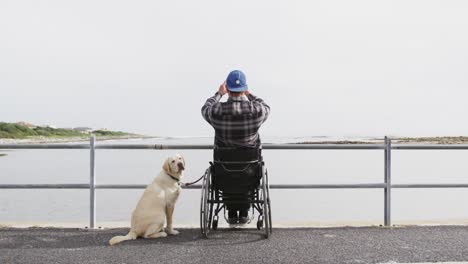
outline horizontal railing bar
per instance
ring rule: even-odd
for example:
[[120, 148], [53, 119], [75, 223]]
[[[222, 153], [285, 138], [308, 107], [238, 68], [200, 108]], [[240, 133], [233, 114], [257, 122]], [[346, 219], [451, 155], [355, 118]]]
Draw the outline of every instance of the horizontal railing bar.
[[0, 144], [0, 149], [89, 149], [91, 145], [87, 144]]
[[468, 184], [394, 184], [393, 183], [392, 188], [468, 188]]
[[[348, 188], [384, 188], [386, 184], [382, 183], [373, 183], [369, 184], [305, 184], [301, 185], [297, 184], [274, 184], [270, 185], [270, 189], [330, 189], [337, 188], [335, 189]], [[87, 189], [91, 186], [88, 184], [0, 184], [0, 189]], [[143, 189], [148, 186], [144, 184], [99, 184], [94, 186], [97, 189]], [[184, 189], [200, 189], [202, 185], [192, 185], [190, 186], [183, 186]]]
[[213, 145], [181, 145], [183, 144], [177, 145], [179, 144], [171, 145], [149, 144], [120, 144], [116, 145], [110, 144], [105, 144], [101, 145], [97, 145], [96, 148], [99, 149], [129, 149], [127, 150], [136, 149], [154, 149], [158, 150], [171, 149], [195, 149], [199, 150], [204, 149], [213, 149]]
[[[385, 183], [364, 183], [362, 184], [302, 184], [304, 185], [296, 184], [271, 184], [270, 189], [352, 189], [381, 188], [385, 188]], [[89, 189], [91, 185], [87, 184], [0, 184], [0, 189]], [[468, 184], [458, 184], [392, 184], [391, 188], [468, 188]], [[144, 189], [148, 186], [144, 184], [103, 184], [99, 185], [95, 185], [95, 189]], [[184, 189], [201, 189], [201, 185], [192, 185], [190, 186], [183, 186]]]
[[277, 149], [275, 150], [287, 149], [291, 150], [292, 149], [385, 149], [385, 145], [383, 144], [263, 144], [262, 147], [264, 149]]
[[[384, 188], [386, 184], [382, 183], [374, 183], [370, 184], [302, 184], [304, 185], [296, 184], [274, 184], [270, 185], [270, 189], [330, 189], [337, 188], [335, 189], [348, 188]], [[135, 185], [131, 184], [127, 185], [116, 185], [96, 185], [96, 189], [141, 189], [146, 188], [146, 185]], [[184, 189], [201, 189], [201, 185], [192, 185], [190, 186], [183, 186]]]
[[[245, 199], [244, 201], [226, 200], [214, 200], [210, 199], [206, 202], [213, 204], [223, 204], [223, 203], [227, 205], [232, 204], [243, 204], [245, 203]], [[262, 200], [248, 200], [249, 203], [259, 203], [263, 204], [265, 202]]]
[[91, 185], [87, 184], [0, 184], [0, 189], [89, 189]]
[[139, 184], [98, 184], [94, 186], [97, 189], [144, 189], [149, 185]]
[[372, 183], [368, 184], [364, 183], [365, 184], [272, 184], [270, 185], [270, 189], [346, 189], [351, 188], [349, 189], [358, 188], [383, 188], [386, 186], [385, 183]]
[[[385, 144], [265, 144], [261, 146], [264, 149], [288, 150], [295, 149], [366, 149], [385, 149]], [[96, 145], [96, 149], [157, 149], [161, 150], [166, 149], [213, 149], [213, 145], [209, 144], [201, 145], [194, 145], [176, 144], [172, 145], [150, 144], [103, 144], [99, 145]], [[0, 144], [0, 149], [88, 149], [90, 148], [89, 144]]]
[[[283, 150], [318, 149], [356, 149], [354, 150], [363, 149], [367, 150], [378, 149], [385, 149], [385, 144], [265, 144], [261, 147], [264, 149]], [[213, 149], [213, 145], [209, 144], [194, 145], [176, 144], [172, 145], [150, 144], [104, 144], [96, 146], [96, 149], [121, 149], [125, 150], [140, 149], [154, 149], [158, 150], [171, 149], [192, 149], [196, 150], [209, 149]], [[89, 144], [0, 144], [0, 149], [88, 149], [90, 148]], [[439, 144], [423, 145], [393, 144], [391, 149], [412, 150], [439, 149], [440, 150], [468, 150], [468, 144]]]

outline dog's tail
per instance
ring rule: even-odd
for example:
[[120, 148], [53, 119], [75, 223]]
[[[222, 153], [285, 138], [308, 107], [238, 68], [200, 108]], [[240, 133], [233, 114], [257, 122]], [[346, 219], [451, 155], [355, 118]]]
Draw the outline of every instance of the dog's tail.
[[128, 240], [133, 240], [137, 238], [137, 234], [134, 231], [130, 230], [128, 234], [124, 236], [116, 236], [110, 239], [109, 242], [109, 243], [111, 246], [122, 242]]

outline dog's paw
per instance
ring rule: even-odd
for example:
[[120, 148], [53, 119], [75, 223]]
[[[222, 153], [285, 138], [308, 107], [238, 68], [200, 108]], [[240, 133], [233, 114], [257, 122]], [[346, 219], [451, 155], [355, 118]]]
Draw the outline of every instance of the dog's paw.
[[160, 235], [160, 237], [166, 237], [169, 235], [165, 232], [161, 232]]
[[170, 235], [178, 235], [179, 233], [180, 232], [174, 229], [170, 229], [172, 230], [167, 230], [167, 233]]

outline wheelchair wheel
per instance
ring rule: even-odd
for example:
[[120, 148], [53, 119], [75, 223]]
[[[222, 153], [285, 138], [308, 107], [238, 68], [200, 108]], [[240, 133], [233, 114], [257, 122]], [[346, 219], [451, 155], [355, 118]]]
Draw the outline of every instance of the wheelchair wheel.
[[259, 220], [257, 222], [257, 229], [260, 230], [263, 228], [263, 219]]
[[200, 214], [200, 224], [201, 232], [204, 238], [207, 238], [208, 236], [212, 214], [212, 206], [208, 201], [210, 197], [211, 191], [211, 171], [212, 170], [208, 169], [203, 180], [202, 187], [201, 197]]
[[267, 192], [267, 197], [268, 213], [270, 231], [270, 235], [272, 232], [272, 216], [271, 207], [270, 190], [269, 179], [268, 175], [268, 171], [266, 168], [265, 172]]
[[266, 175], [265, 170], [262, 165], [262, 187], [263, 209], [265, 228], [265, 238], [269, 238], [272, 229], [271, 224], [271, 216], [269, 198], [268, 188], [267, 179]]

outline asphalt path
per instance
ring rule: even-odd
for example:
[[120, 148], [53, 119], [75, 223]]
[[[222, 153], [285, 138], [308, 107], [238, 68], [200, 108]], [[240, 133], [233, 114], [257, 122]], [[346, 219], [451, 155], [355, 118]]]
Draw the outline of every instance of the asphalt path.
[[139, 239], [132, 241], [127, 241], [115, 246], [108, 246], [108, 240], [113, 236], [126, 234], [129, 229], [109, 229], [101, 230], [32, 228], [26, 229], [0, 228], [0, 264], [23, 263], [37, 264], [42, 263], [128, 263], [262, 263], [403, 263], [426, 262], [453, 262], [468, 261], [468, 226], [447, 226], [427, 227], [395, 227], [391, 228], [375, 227], [313, 228], [275, 229], [273, 235], [267, 240], [259, 231], [251, 229], [223, 230], [212, 233], [209, 239], [202, 239], [198, 229], [180, 229], [180, 235], [154, 239]]

